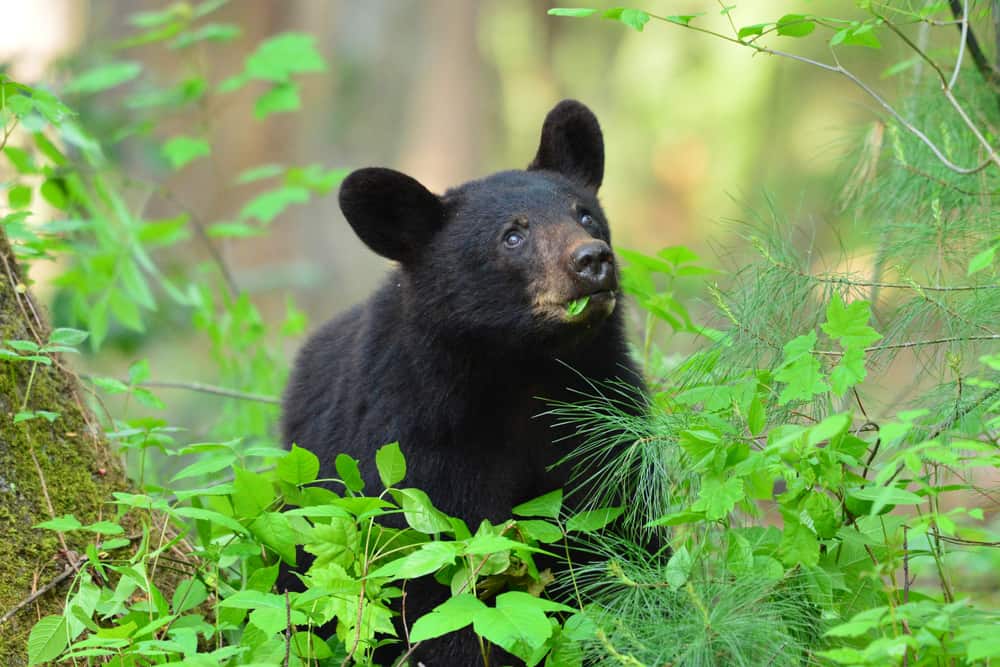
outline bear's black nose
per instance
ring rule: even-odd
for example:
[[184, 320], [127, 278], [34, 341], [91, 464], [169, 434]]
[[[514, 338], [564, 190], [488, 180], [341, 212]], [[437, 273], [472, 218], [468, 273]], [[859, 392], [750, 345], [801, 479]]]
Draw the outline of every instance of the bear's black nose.
[[570, 257], [570, 262], [572, 269], [579, 278], [583, 280], [591, 291], [613, 290], [616, 286], [615, 282], [614, 259], [611, 249], [604, 241], [594, 240], [583, 244], [574, 249]]

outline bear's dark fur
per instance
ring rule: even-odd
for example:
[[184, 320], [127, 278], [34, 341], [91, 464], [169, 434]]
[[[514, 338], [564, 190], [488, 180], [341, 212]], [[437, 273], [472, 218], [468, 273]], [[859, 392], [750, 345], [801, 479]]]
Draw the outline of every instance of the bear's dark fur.
[[[553, 446], [556, 436], [543, 399], [571, 401], [592, 382], [620, 380], [642, 392], [641, 379], [627, 353], [615, 260], [611, 252], [608, 224], [596, 196], [604, 170], [603, 140], [597, 120], [586, 106], [569, 99], [558, 104], [545, 119], [537, 155], [527, 170], [505, 171], [434, 195], [409, 176], [387, 169], [361, 169], [348, 176], [340, 190], [341, 209], [360, 238], [374, 251], [400, 264], [373, 297], [320, 327], [300, 352], [284, 398], [283, 440], [313, 450], [322, 460], [321, 476], [336, 476], [333, 459], [341, 451], [359, 459], [368, 490], [380, 489], [373, 454], [382, 445], [397, 440], [407, 458], [406, 486], [423, 489], [443, 512], [464, 519], [473, 530], [483, 518], [497, 523], [509, 517], [512, 506], [564, 485], [569, 477], [566, 467], [549, 468], [572, 447], [572, 440]], [[480, 663], [478, 646], [467, 630], [465, 638], [426, 642], [411, 657], [429, 666], [466, 667]], [[406, 614], [410, 623], [448, 595], [444, 587], [410, 582]], [[589, 295], [588, 306], [578, 315], [569, 314], [567, 303]]]

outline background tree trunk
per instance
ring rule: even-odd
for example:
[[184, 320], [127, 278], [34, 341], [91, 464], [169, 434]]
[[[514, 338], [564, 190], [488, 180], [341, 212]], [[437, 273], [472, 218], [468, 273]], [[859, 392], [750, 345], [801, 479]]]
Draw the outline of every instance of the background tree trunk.
[[[84, 524], [115, 515], [115, 507], [107, 504], [112, 491], [126, 489], [127, 482], [119, 460], [109, 449], [98, 423], [81, 401], [78, 380], [58, 356], [50, 367], [38, 363], [29, 385], [33, 363], [0, 358], [0, 662], [6, 665], [25, 665], [27, 636], [35, 621], [46, 614], [61, 613], [67, 589], [74, 579], [75, 564], [94, 534], [80, 532], [63, 537], [51, 531], [32, 527], [40, 522], [71, 513]], [[0, 226], [0, 340], [27, 340], [42, 344], [48, 339], [49, 329], [41, 313], [24, 284], [6, 236]], [[60, 414], [52, 423], [41, 418], [14, 424], [14, 415], [23, 410], [48, 410]], [[35, 593], [44, 590], [43, 594], [32, 600]]]

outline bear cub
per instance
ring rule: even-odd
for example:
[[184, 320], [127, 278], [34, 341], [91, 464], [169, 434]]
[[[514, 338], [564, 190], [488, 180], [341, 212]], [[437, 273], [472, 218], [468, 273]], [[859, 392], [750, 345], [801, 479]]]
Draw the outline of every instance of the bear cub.
[[[406, 485], [424, 490], [443, 512], [464, 519], [473, 531], [484, 518], [496, 523], [508, 518], [513, 506], [567, 484], [571, 473], [567, 465], [553, 466], [574, 446], [571, 438], [552, 445], [562, 435], [546, 412], [546, 400], [571, 401], [593, 391], [591, 383], [614, 381], [631, 385], [641, 396], [643, 383], [626, 349], [621, 296], [607, 219], [596, 197], [604, 172], [604, 143], [597, 119], [584, 104], [566, 99], [551, 110], [545, 119], [536, 156], [526, 170], [503, 171], [435, 195], [410, 176], [385, 168], [364, 168], [351, 173], [341, 185], [339, 204], [349, 224], [370, 249], [398, 264], [372, 297], [319, 327], [299, 353], [283, 401], [283, 440], [312, 450], [322, 461], [321, 477], [336, 476], [333, 459], [342, 451], [359, 460], [368, 490], [380, 489], [373, 453], [384, 444], [397, 440], [407, 458]], [[410, 657], [430, 665], [473, 665], [481, 662], [476, 642], [451, 640], [424, 645]], [[409, 623], [446, 598], [445, 587], [410, 584], [406, 598]]]

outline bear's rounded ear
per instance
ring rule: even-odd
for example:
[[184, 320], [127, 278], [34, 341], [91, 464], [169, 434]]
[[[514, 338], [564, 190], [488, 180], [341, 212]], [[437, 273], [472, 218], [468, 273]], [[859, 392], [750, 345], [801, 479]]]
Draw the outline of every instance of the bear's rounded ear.
[[596, 192], [603, 180], [604, 164], [604, 149], [602, 132], [595, 116], [588, 107], [577, 101], [568, 99], [560, 102], [548, 113], [543, 124], [540, 143], [537, 154], [527, 169], [555, 171]]
[[439, 198], [410, 176], [394, 170], [382, 168], [364, 168], [353, 172], [343, 181], [339, 194], [339, 204], [347, 220], [361, 240], [376, 253], [404, 264], [413, 259], [443, 225], [445, 218], [444, 206]]

